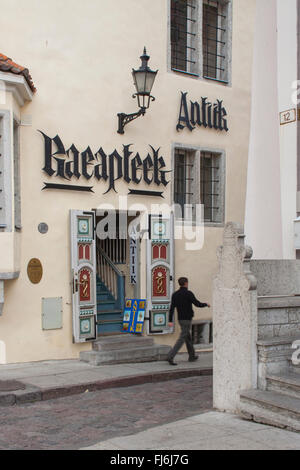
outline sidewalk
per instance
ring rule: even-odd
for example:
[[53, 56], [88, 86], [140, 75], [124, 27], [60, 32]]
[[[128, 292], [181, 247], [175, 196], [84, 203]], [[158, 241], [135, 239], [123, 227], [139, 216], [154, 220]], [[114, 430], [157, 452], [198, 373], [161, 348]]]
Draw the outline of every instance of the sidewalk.
[[95, 366], [76, 360], [48, 361], [4, 365], [0, 365], [0, 406], [5, 406], [52, 399], [82, 393], [88, 390], [93, 391], [156, 382], [203, 375], [212, 375], [212, 365], [213, 361], [212, 352], [200, 352], [198, 361], [194, 363], [188, 363], [188, 354], [180, 354], [176, 357], [177, 367], [171, 366], [166, 362], [158, 362]]
[[81, 450], [119, 450], [122, 457], [122, 450], [167, 450], [171, 451], [200, 450], [300, 450], [300, 434], [252, 422], [245, 421], [237, 416], [213, 411], [196, 416], [153, 428], [128, 436], [122, 436], [104, 441], [89, 447], [81, 448]]

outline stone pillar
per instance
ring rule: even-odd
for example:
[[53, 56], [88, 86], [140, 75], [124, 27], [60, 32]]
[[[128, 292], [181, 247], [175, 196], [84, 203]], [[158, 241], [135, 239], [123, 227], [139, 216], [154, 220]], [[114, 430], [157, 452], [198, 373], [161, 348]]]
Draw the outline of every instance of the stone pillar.
[[252, 248], [245, 246], [245, 237], [243, 227], [234, 223], [228, 223], [224, 230], [223, 246], [218, 249], [219, 272], [213, 283], [213, 323], [214, 327], [213, 392], [214, 407], [222, 411], [237, 412], [239, 404], [238, 391], [257, 387], [257, 301], [256, 280], [250, 270], [250, 260], [252, 256]]

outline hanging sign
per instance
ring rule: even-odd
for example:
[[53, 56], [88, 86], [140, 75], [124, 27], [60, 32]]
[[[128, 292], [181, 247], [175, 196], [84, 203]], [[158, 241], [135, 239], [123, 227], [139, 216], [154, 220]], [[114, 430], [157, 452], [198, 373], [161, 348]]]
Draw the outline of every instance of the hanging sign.
[[129, 333], [142, 333], [143, 329], [145, 315], [146, 303], [146, 299], [127, 299], [125, 302], [125, 309], [123, 319], [123, 330]]
[[137, 239], [133, 237], [131, 238], [130, 239], [130, 248], [129, 252], [130, 260], [130, 282], [133, 286], [137, 284]]

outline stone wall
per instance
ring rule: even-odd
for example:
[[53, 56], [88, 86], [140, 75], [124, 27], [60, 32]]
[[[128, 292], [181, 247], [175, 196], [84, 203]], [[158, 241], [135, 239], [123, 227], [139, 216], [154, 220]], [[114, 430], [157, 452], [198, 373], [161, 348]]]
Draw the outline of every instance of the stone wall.
[[258, 299], [258, 339], [266, 339], [287, 336], [295, 336], [299, 331], [299, 339], [300, 337], [300, 297], [284, 297], [282, 298], [278, 298]]

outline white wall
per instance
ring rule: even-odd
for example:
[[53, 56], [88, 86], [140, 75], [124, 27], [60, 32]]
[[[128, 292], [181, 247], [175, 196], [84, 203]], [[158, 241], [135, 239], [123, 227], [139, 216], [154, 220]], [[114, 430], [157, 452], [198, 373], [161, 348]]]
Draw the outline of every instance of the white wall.
[[[282, 225], [283, 249], [283, 259], [291, 259], [295, 258], [294, 242], [293, 221], [295, 219], [297, 210], [296, 204], [297, 198], [297, 123], [296, 122], [280, 126], [280, 153], [281, 187]], [[292, 83], [297, 80], [297, 0], [277, 0], [278, 21], [277, 19], [278, 39], [278, 91], [279, 113], [296, 107], [292, 100]]]
[[277, 20], [275, 0], [260, 0], [257, 2], [254, 53], [252, 99], [251, 130], [250, 139], [245, 222], [246, 243], [253, 247], [255, 259], [279, 259], [283, 256], [281, 203], [280, 190], [281, 186], [280, 175], [279, 135], [277, 81], [277, 36], [276, 32]]

